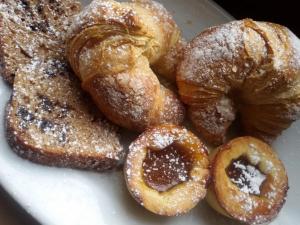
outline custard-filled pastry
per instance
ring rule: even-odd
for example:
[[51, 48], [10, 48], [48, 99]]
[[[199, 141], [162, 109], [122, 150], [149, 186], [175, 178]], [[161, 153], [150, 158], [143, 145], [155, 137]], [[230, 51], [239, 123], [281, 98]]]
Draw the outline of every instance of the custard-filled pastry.
[[183, 54], [183, 59], [178, 68], [177, 82], [181, 98], [188, 106], [189, 115], [193, 123], [198, 130], [206, 139], [215, 144], [219, 144], [225, 142], [226, 132], [239, 113], [243, 127], [246, 133], [264, 140], [270, 142], [300, 116], [300, 41], [291, 31], [284, 27], [276, 24], [264, 22], [257, 22], [249, 19], [235, 21], [219, 26], [210, 28], [202, 32], [188, 45]]
[[[82, 86], [92, 97], [100, 109], [110, 120], [123, 127], [137, 131], [141, 131], [150, 126], [165, 123], [180, 124], [184, 117], [184, 108], [175, 94], [170, 90], [161, 85], [158, 79], [150, 67], [151, 65], [167, 77], [175, 76], [174, 71], [177, 64], [175, 55], [178, 47], [178, 53], [182, 48], [180, 31], [170, 15], [162, 5], [150, 0], [144, 0], [120, 3], [112, 0], [95, 0], [79, 14], [75, 18], [68, 34], [67, 51], [67, 56], [73, 69], [82, 82]], [[163, 62], [171, 62], [163, 68]]]
[[207, 182], [209, 178], [209, 160], [206, 146], [194, 135], [185, 129], [174, 125], [160, 125], [149, 129], [130, 145], [128, 154], [124, 169], [124, 173], [128, 188], [133, 197], [144, 207], [155, 214], [167, 216], [173, 216], [186, 213], [194, 207], [199, 201], [205, 197], [207, 190]]
[[227, 144], [220, 147], [210, 155], [211, 163], [211, 183], [206, 197], [209, 204], [218, 212], [226, 216], [248, 224], [262, 224], [272, 221], [277, 215], [285, 202], [288, 189], [288, 178], [284, 166], [270, 146], [263, 142], [255, 138], [249, 137], [243, 137], [232, 140]]

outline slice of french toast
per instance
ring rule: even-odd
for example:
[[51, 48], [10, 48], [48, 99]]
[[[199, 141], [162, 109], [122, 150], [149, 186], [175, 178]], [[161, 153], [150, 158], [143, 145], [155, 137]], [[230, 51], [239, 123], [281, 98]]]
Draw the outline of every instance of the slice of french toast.
[[43, 58], [48, 55], [48, 50], [57, 49], [59, 44], [63, 42], [65, 30], [68, 26], [68, 17], [69, 17], [79, 12], [81, 7], [79, 2], [72, 0], [0, 0], [0, 50], [1, 74], [8, 83], [12, 85], [15, 75], [21, 67], [29, 63], [34, 56], [41, 58]]
[[[0, 1], [1, 24], [0, 37], [2, 70], [5, 79], [10, 82], [14, 80], [12, 97], [6, 108], [6, 125], [8, 142], [14, 151], [22, 157], [38, 163], [53, 166], [100, 170], [101, 171], [115, 167], [123, 157], [123, 149], [120, 143], [117, 128], [106, 120], [93, 104], [89, 97], [84, 94], [77, 79], [72, 73], [64, 56], [64, 34], [68, 24], [68, 17], [79, 11], [79, 4], [73, 0], [61, 1], [55, 0], [25, 1]], [[26, 18], [22, 24], [23, 13], [17, 10], [24, 5], [35, 8], [39, 4], [43, 5], [45, 10], [50, 10], [54, 19], [41, 19], [33, 13], [29, 13], [33, 18]], [[28, 21], [48, 21], [47, 29], [43, 31], [38, 25], [32, 30]], [[52, 10], [50, 6], [54, 2], [59, 3]], [[15, 5], [10, 5], [11, 2], [16, 3]]]

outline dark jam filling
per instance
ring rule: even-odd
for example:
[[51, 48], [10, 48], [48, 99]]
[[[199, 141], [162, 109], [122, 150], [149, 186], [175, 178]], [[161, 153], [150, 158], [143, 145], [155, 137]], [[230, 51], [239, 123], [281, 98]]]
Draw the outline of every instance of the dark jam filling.
[[248, 157], [242, 156], [237, 159], [232, 160], [231, 164], [226, 168], [226, 172], [232, 183], [234, 183], [242, 192], [254, 195], [260, 195], [263, 182], [266, 180], [266, 175], [262, 173], [258, 167], [251, 164], [247, 158]]
[[186, 149], [182, 146], [175, 142], [167, 147], [161, 150], [156, 150], [148, 149], [147, 155], [143, 162], [143, 174], [144, 180], [148, 186], [160, 192], [165, 192], [177, 185], [181, 183], [189, 180], [189, 174], [192, 168], [192, 163], [191, 158]]

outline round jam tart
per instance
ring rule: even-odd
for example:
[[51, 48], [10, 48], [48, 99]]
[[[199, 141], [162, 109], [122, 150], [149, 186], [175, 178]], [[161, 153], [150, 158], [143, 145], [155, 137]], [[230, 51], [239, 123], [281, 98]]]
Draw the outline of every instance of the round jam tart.
[[129, 191], [136, 200], [143, 206], [150, 211], [159, 215], [172, 216], [183, 214], [192, 209], [199, 201], [205, 197], [207, 190], [207, 182], [209, 178], [209, 160], [206, 146], [193, 134], [185, 129], [172, 125], [162, 125], [150, 129], [145, 132], [136, 140], [130, 145], [128, 154], [124, 169], [125, 177]]
[[288, 188], [288, 178], [284, 166], [270, 146], [260, 140], [250, 137], [242, 137], [233, 140], [227, 144], [220, 147], [211, 154], [211, 171], [212, 181], [209, 187], [207, 198], [208, 203], [216, 210], [225, 216], [250, 224], [260, 224], [268, 222], [276, 217], [285, 202]]

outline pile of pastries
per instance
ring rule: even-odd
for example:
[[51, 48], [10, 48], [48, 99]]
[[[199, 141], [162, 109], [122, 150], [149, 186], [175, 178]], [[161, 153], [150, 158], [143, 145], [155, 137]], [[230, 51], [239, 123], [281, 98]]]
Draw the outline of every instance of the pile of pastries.
[[[109, 121], [128, 130], [141, 133], [139, 137], [130, 145], [124, 167], [124, 175], [129, 191], [137, 202], [153, 213], [164, 216], [175, 216], [187, 213], [205, 197], [210, 206], [223, 215], [248, 224], [261, 224], [271, 221], [277, 216], [285, 202], [288, 189], [288, 178], [284, 166], [273, 149], [269, 145], [278, 135], [300, 117], [300, 40], [287, 28], [276, 24], [245, 19], [209, 28], [203, 31], [190, 42], [186, 42], [182, 36], [179, 28], [170, 14], [161, 4], [151, 0], [133, 0], [129, 2], [117, 2], [113, 0], [95, 0], [71, 19], [66, 35], [65, 49], [66, 57], [74, 73], [80, 81], [82, 89], [90, 95], [97, 107]], [[228, 141], [228, 132], [237, 119], [242, 129], [235, 139]], [[191, 122], [195, 130], [196, 135], [182, 126], [185, 119]], [[205, 143], [217, 146], [211, 152]], [[107, 157], [100, 162], [106, 164]], [[167, 86], [160, 80], [167, 80]]]
[[[285, 168], [273, 149], [266, 142], [270, 142], [300, 116], [300, 41], [290, 30], [277, 24], [254, 21], [250, 19], [241, 20], [210, 28], [203, 31], [189, 43], [185, 43], [176, 24], [170, 15], [162, 5], [150, 0], [133, 1], [128, 3], [96, 0], [77, 16], [69, 32], [67, 56], [73, 69], [82, 82], [82, 87], [90, 94], [101, 111], [113, 122], [125, 128], [135, 131], [144, 132], [130, 146], [124, 169], [125, 177], [129, 191], [140, 204], [152, 212], [160, 215], [173, 216], [186, 213], [205, 197], [210, 205], [220, 213], [228, 217], [250, 224], [259, 224], [268, 222], [275, 218], [284, 204], [288, 188], [288, 180]], [[183, 102], [186, 106], [188, 117], [205, 142], [220, 146], [210, 153], [204, 143], [195, 135], [186, 129], [178, 126], [183, 122], [185, 112]], [[245, 137], [236, 138], [226, 143], [228, 130], [238, 114]], [[179, 96], [172, 90], [160, 84], [157, 74], [177, 84]]]

